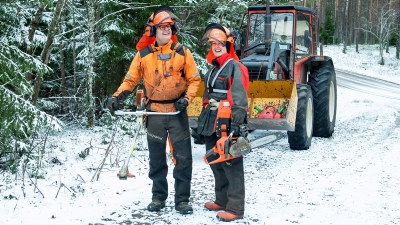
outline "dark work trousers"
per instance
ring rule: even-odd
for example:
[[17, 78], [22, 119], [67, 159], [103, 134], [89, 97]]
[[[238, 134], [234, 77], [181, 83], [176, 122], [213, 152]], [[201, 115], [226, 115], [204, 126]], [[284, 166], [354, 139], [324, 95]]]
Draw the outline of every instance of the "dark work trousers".
[[[212, 171], [214, 176], [215, 182], [215, 193], [216, 197], [214, 202], [219, 205], [225, 207], [225, 210], [234, 214], [239, 215], [244, 215], [245, 197], [244, 169], [243, 164], [243, 157], [239, 157], [234, 159], [219, 163], [210, 165]], [[218, 138], [214, 132], [213, 135], [204, 137], [206, 148], [206, 150], [213, 148], [219, 138]]]
[[169, 134], [173, 149], [173, 156], [176, 160], [176, 164], [173, 170], [173, 176], [175, 180], [175, 204], [182, 202], [189, 202], [191, 189], [192, 167], [192, 151], [189, 126], [187, 112], [183, 111], [177, 115], [149, 115], [147, 118], [147, 139], [148, 143], [150, 164], [149, 177], [153, 182], [152, 191], [152, 199], [157, 200], [166, 201], [168, 194], [168, 185], [167, 178], [168, 169], [166, 151], [167, 138]]

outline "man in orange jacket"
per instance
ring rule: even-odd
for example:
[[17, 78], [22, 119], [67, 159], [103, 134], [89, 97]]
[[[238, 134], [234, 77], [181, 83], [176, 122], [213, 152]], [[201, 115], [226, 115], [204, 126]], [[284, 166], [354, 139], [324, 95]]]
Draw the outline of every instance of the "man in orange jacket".
[[167, 177], [168, 169], [165, 150], [168, 134], [174, 150], [173, 155], [176, 163], [172, 173], [175, 180], [175, 209], [182, 214], [193, 214], [193, 209], [189, 202], [191, 189], [192, 167], [192, 151], [189, 124], [186, 108], [196, 95], [201, 81], [193, 56], [189, 49], [171, 39], [177, 32], [176, 22], [177, 18], [169, 6], [160, 6], [153, 14], [153, 18], [149, 26], [150, 37], [155, 37], [155, 41], [143, 48], [136, 54], [122, 83], [109, 101], [108, 106], [111, 111], [118, 109], [118, 105], [131, 93], [141, 80], [143, 79], [146, 110], [156, 112], [169, 112], [182, 111], [176, 115], [149, 115], [146, 120], [150, 170], [149, 177], [153, 182], [152, 191], [152, 201], [146, 208], [150, 211], [159, 211], [165, 207], [165, 201], [168, 195], [168, 188]]

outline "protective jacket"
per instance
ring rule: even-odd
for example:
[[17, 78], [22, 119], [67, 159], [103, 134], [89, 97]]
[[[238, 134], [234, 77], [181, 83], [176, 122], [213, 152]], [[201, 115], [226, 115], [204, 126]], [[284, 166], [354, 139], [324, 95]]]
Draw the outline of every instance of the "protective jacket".
[[139, 51], [135, 56], [125, 77], [123, 82], [113, 96], [117, 96], [125, 91], [132, 92], [138, 83], [143, 79], [147, 108], [152, 111], [161, 112], [172, 112], [176, 111], [173, 103], [181, 97], [185, 97], [189, 104], [196, 95], [201, 79], [192, 54], [189, 49], [178, 43], [171, 40], [164, 46], [156, 46], [156, 42]]
[[227, 99], [232, 107], [232, 122], [239, 125], [247, 122], [243, 120], [246, 116], [248, 109], [248, 101], [247, 96], [248, 80], [244, 80], [246, 76], [242, 76], [242, 73], [248, 74], [247, 71], [243, 71], [243, 69], [237, 61], [232, 58], [231, 54], [225, 54], [212, 61], [213, 67], [205, 74], [204, 81], [205, 89], [203, 95], [203, 104], [204, 108], [198, 120], [198, 133], [209, 137], [215, 130], [215, 122], [217, 113], [215, 108], [210, 103], [211, 98], [217, 102]]
[[242, 80], [241, 71], [239, 64], [230, 57], [230, 54], [226, 54], [218, 58], [213, 61], [214, 66], [206, 73], [205, 78], [205, 91], [203, 97], [203, 103], [204, 105], [208, 104], [208, 99], [214, 99], [218, 101], [225, 99], [229, 101], [233, 108], [241, 108], [247, 110], [248, 105], [247, 92], [244, 84], [247, 82]]

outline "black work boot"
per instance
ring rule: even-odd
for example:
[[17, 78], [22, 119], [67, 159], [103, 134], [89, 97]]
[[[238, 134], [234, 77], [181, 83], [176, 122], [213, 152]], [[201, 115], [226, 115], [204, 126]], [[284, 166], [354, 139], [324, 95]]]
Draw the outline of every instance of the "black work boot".
[[165, 201], [155, 200], [154, 200], [148, 205], [147, 210], [153, 212], [157, 212], [161, 210], [161, 209], [165, 207]]
[[175, 206], [175, 210], [179, 212], [181, 214], [191, 214], [193, 213], [193, 209], [191, 205], [190, 206], [188, 202], [181, 202], [176, 205]]

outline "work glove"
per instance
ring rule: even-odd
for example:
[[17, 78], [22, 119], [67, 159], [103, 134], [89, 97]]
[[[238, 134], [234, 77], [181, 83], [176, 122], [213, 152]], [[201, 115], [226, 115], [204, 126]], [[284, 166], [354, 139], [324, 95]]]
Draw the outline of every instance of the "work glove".
[[233, 133], [233, 136], [239, 136], [240, 134], [240, 129], [241, 131], [240, 126], [240, 125], [233, 123], [232, 122], [231, 127], [230, 133], [234, 132]]
[[117, 110], [119, 109], [119, 106], [118, 101], [116, 97], [110, 97], [109, 99], [108, 97], [107, 106], [107, 107], [112, 114]]
[[188, 104], [188, 102], [185, 98], [181, 97], [183, 98], [178, 99], [174, 104], [177, 111], [183, 111], [187, 108]]
[[126, 90], [124, 91], [123, 91], [117, 96], [110, 97], [107, 102], [107, 107], [110, 111], [113, 115], [113, 113], [121, 108], [122, 108], [122, 103], [131, 93], [132, 92]]
[[245, 110], [241, 108], [236, 107], [232, 107], [232, 122], [235, 124], [241, 124], [245, 123], [245, 120], [247, 116], [247, 114], [246, 110]]
[[191, 128], [191, 136], [193, 137], [195, 145], [196, 144], [205, 144], [204, 140], [204, 136], [200, 134], [197, 133], [197, 127], [195, 128]]

